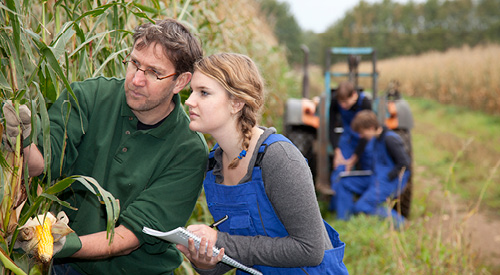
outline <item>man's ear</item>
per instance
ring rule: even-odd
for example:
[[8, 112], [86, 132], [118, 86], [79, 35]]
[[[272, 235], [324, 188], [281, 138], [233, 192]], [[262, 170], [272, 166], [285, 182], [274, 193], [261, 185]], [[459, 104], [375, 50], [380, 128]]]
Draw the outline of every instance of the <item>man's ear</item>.
[[232, 113], [235, 114], [236, 114], [241, 111], [245, 104], [243, 101], [239, 100], [233, 100], [231, 101], [232, 109]]
[[192, 77], [192, 73], [188, 72], [185, 72], [183, 73], [177, 77], [174, 89], [173, 88], [173, 93], [176, 94], [180, 92], [190, 81]]

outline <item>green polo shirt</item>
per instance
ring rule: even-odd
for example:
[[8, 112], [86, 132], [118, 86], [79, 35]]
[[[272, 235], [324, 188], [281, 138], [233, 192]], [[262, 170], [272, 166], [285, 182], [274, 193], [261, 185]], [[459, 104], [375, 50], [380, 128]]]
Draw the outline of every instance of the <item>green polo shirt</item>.
[[[121, 210], [117, 226], [123, 225], [135, 233], [141, 244], [140, 248], [125, 256], [114, 257], [106, 260], [90, 261], [75, 260], [72, 264], [79, 270], [89, 274], [163, 274], [171, 272], [181, 264], [182, 257], [173, 245], [142, 233], [143, 225], [163, 232], [185, 225], [191, 214], [201, 189], [208, 153], [207, 145], [202, 135], [189, 129], [189, 120], [180, 103], [179, 95], [174, 96], [175, 108], [159, 127], [148, 130], [137, 130], [137, 119], [126, 103], [123, 80], [112, 78], [99, 77], [81, 82], [76, 82], [71, 85], [80, 106], [80, 110], [65, 90], [49, 110], [50, 121], [52, 177], [75, 175], [83, 175], [92, 177], [119, 201]], [[106, 214], [104, 205], [98, 202], [97, 197], [80, 184], [76, 182], [58, 197], [67, 201], [79, 210], [64, 209], [69, 216], [71, 228], [80, 236], [106, 230]], [[62, 151], [65, 157], [61, 163]], [[115, 235], [115, 239], [121, 236]]]

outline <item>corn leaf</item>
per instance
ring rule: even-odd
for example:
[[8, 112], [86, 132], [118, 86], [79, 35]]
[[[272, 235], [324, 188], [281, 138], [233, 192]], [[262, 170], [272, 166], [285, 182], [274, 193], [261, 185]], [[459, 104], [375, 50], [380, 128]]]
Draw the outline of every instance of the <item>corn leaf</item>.
[[5, 251], [1, 248], [0, 249], [0, 259], [4, 267], [10, 270], [15, 274], [20, 275], [27, 275], [26, 273], [13, 262]]
[[[119, 202], [112, 195], [112, 194], [107, 191], [100, 186], [96, 180], [90, 177], [82, 176], [74, 178], [79, 181], [86, 186], [88, 186], [88, 182], [92, 183], [98, 191], [99, 196], [97, 196], [101, 198], [101, 202], [105, 204], [106, 211], [107, 215], [107, 235], [109, 239], [109, 243], [111, 243], [113, 239], [114, 235], [114, 228], [119, 216], [120, 209]], [[91, 189], [93, 188], [86, 187], [95, 194], [97, 193]]]
[[45, 193], [43, 193], [39, 195], [48, 199], [53, 202], [55, 202], [63, 206], [73, 210], [78, 210], [77, 208], [73, 207], [67, 202], [61, 200], [54, 195], [49, 194]]
[[64, 190], [70, 186], [76, 180], [72, 177], [67, 177], [69, 178], [64, 178], [63, 180], [59, 181], [50, 187], [46, 190], [45, 189], [45, 193], [50, 194], [55, 194], [60, 192]]
[[99, 75], [106, 65], [109, 62], [113, 60], [120, 54], [127, 51], [128, 49], [129, 48], [124, 48], [126, 49], [123, 49], [110, 55], [101, 65], [98, 69], [96, 69], [93, 75], [93, 77], [95, 77]]

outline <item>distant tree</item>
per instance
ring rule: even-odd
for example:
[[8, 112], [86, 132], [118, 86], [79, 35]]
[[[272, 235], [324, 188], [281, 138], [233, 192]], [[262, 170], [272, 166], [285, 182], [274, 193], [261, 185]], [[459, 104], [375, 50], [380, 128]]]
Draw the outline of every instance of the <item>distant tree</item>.
[[287, 57], [288, 61], [291, 65], [296, 64], [300, 64], [302, 60], [301, 48], [300, 47], [303, 42], [302, 31], [294, 16], [290, 11], [290, 6], [286, 3], [281, 3], [275, 0], [256, 0], [260, 3], [261, 9], [266, 16], [268, 21], [274, 28], [274, 32], [277, 37], [280, 44], [286, 46], [287, 50]]
[[[384, 0], [378, 3], [370, 3], [362, 0], [354, 8], [346, 12], [343, 18], [330, 26], [325, 33], [319, 35], [320, 45], [325, 49], [336, 46], [364, 47], [368, 46], [376, 48], [380, 59], [393, 56], [417, 54], [431, 50], [443, 51], [451, 47], [459, 47], [466, 44], [472, 46], [483, 43], [500, 42], [500, 18], [497, 14], [500, 10], [500, 0], [429, 0], [424, 3], [418, 3], [410, 1], [405, 4], [398, 3], [391, 0]], [[325, 50], [321, 54], [323, 59]]]

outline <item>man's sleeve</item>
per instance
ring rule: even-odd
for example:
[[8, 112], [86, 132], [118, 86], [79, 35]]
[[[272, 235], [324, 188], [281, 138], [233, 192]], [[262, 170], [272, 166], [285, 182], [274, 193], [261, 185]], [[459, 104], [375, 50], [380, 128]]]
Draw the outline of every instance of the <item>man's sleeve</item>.
[[390, 180], [395, 179], [399, 174], [402, 168], [405, 167], [408, 169], [410, 164], [409, 157], [405, 151], [404, 146], [402, 140], [393, 136], [387, 136], [385, 140], [386, 146], [387, 146], [387, 150], [390, 156], [393, 160], [395, 164], [394, 169], [389, 172], [388, 176]]

